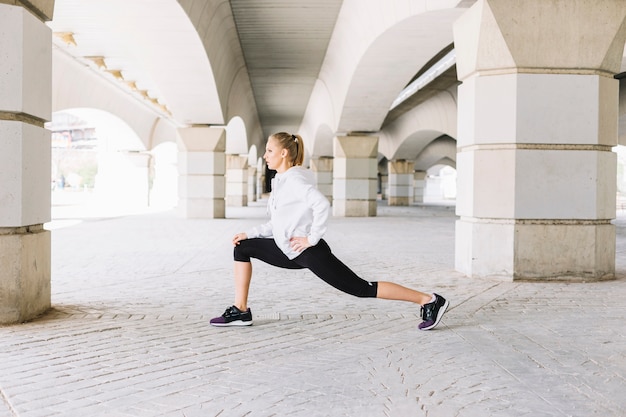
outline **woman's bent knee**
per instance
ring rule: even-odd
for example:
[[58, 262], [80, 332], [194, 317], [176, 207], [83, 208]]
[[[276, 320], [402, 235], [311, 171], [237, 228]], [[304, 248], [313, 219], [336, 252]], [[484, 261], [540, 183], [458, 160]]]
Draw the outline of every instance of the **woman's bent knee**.
[[233, 252], [234, 260], [240, 262], [251, 262], [251, 258], [250, 257], [242, 247], [241, 242], [240, 244], [235, 246]]

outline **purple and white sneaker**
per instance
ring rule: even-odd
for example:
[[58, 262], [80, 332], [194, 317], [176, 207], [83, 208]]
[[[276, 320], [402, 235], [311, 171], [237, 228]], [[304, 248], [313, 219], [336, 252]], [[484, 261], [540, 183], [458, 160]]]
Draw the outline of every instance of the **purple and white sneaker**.
[[438, 294], [434, 294], [435, 298], [435, 301], [424, 305], [421, 310], [423, 322], [418, 325], [420, 330], [428, 330], [432, 329], [437, 326], [444, 314], [450, 303], [444, 298]]
[[227, 308], [225, 312], [219, 317], [214, 318], [210, 320], [210, 324], [214, 326], [220, 327], [239, 326], [249, 326], [253, 324], [252, 315], [249, 307], [245, 312], [240, 310], [236, 306], [232, 306]]

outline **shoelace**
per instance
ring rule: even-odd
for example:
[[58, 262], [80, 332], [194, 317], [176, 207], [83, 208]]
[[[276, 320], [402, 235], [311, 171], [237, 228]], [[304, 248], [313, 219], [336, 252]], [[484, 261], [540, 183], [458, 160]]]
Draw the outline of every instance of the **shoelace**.
[[428, 320], [432, 318], [431, 316], [433, 312], [434, 309], [430, 308], [425, 308], [423, 305], [421, 308], [421, 315], [423, 320]]
[[232, 316], [238, 314], [238, 313], [234, 306], [230, 306], [232, 307], [227, 308], [224, 314], [225, 317]]

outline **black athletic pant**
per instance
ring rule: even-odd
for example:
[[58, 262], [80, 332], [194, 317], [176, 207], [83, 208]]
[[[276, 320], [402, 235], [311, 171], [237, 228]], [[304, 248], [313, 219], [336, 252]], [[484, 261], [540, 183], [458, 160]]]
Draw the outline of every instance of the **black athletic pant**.
[[291, 260], [280, 250], [272, 238], [254, 238], [240, 241], [234, 250], [234, 260], [241, 262], [250, 262], [251, 258], [255, 258], [274, 266], [290, 269], [301, 269], [308, 268], [316, 275], [330, 285], [346, 293], [359, 297], [377, 297], [377, 282], [369, 282], [359, 277], [347, 266], [332, 254], [331, 250], [327, 243], [322, 239], [317, 244], [306, 249], [297, 257]]

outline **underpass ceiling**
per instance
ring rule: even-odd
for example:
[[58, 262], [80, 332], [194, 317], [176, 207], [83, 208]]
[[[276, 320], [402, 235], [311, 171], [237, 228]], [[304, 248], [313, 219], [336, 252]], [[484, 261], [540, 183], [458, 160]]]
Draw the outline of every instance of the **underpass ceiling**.
[[[176, 0], [56, 0], [54, 18], [49, 24], [54, 33], [73, 32], [75, 45], [55, 35], [54, 40], [58, 48], [75, 57], [104, 56], [107, 68], [112, 71], [104, 74], [110, 80], [145, 102], [158, 114], [168, 117], [179, 125], [224, 123], [216, 92], [208, 87], [207, 76], [212, 76], [208, 62], [198, 58], [193, 30]], [[321, 0], [314, 2], [299, 0], [230, 0], [260, 119], [265, 137], [278, 130], [297, 131], [325, 56], [327, 47], [343, 0]], [[457, 83], [453, 69], [389, 114], [385, 125], [434, 94]], [[121, 70], [122, 81], [113, 73], [116, 69]], [[622, 71], [626, 71], [626, 57], [622, 64]], [[474, 1], [466, 1], [468, 7]]]
[[231, 6], [257, 105], [258, 112], [265, 136], [280, 131], [296, 132], [301, 122], [311, 93], [323, 62], [333, 29], [343, 0], [319, 0], [314, 2], [307, 0], [230, 0]]
[[[158, 113], [171, 119], [178, 125], [226, 123], [218, 107], [217, 93], [207, 86], [207, 73], [212, 77], [209, 63], [199, 59], [192, 26], [175, 0], [128, 1], [124, 0], [91, 1], [77, 0], [56, 0], [54, 20], [48, 24], [57, 36], [53, 37], [56, 47], [97, 71], [119, 87], [145, 101]], [[280, 130], [296, 131], [301, 121], [324, 58], [343, 0], [322, 0], [314, 2], [299, 0], [231, 0], [230, 4], [233, 12], [263, 130], [265, 136]], [[105, 69], [85, 57], [104, 57]], [[72, 38], [62, 38], [63, 33], [70, 33]]]
[[[90, 1], [80, 0], [55, 0], [54, 20], [48, 23], [55, 35], [53, 39], [56, 48], [70, 55], [86, 66], [90, 67], [118, 87], [142, 101], [154, 111], [182, 125], [197, 123], [218, 123], [224, 119], [217, 105], [217, 97], [208, 60], [205, 54], [200, 53], [202, 46], [195, 30], [176, 1], [168, 0], [132, 1], [122, 0]], [[100, 62], [93, 58], [103, 58]]]

